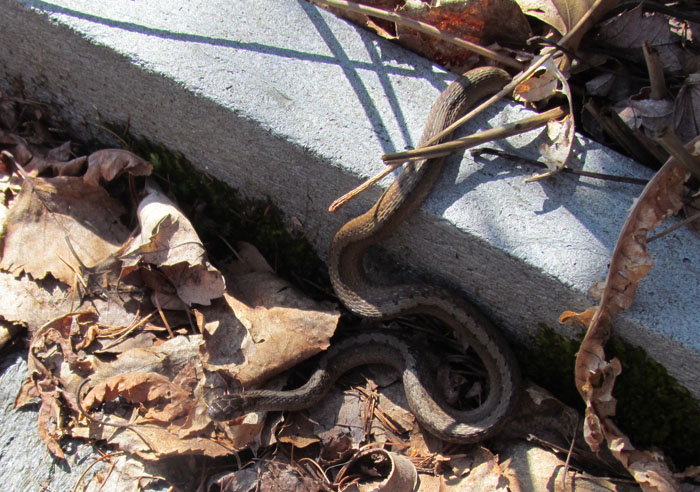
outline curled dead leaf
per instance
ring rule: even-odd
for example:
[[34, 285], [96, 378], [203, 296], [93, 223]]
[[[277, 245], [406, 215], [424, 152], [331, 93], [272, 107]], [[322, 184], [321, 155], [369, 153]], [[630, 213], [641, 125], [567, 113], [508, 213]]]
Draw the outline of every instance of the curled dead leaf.
[[149, 176], [152, 172], [152, 164], [130, 152], [122, 149], [102, 149], [91, 154], [88, 158], [88, 168], [83, 178], [86, 184], [94, 186], [98, 186], [101, 178], [108, 182], [114, 180], [119, 174], [126, 173], [136, 176]]
[[[153, 182], [147, 186], [148, 193], [140, 203], [137, 211], [141, 227], [141, 231], [121, 257], [125, 268], [135, 267], [140, 263], [149, 263], [159, 268], [169, 281], [170, 285], [163, 286], [166, 295], [171, 285], [175, 287], [178, 297], [188, 306], [194, 304], [209, 305], [211, 300], [222, 296], [225, 287], [223, 275], [207, 261], [205, 249], [190, 222], [172, 201], [168, 199]], [[158, 285], [152, 285], [154, 289], [158, 290]]]
[[396, 492], [411, 491], [415, 489], [418, 477], [416, 469], [412, 462], [406, 457], [380, 448], [367, 448], [356, 453], [350, 461], [344, 465], [338, 475], [337, 480], [342, 483], [346, 474], [351, 474], [353, 469], [364, 471], [360, 476], [369, 476], [374, 478], [367, 478], [352, 483], [342, 490], [350, 492]]
[[[666, 219], [677, 212], [682, 207], [683, 187], [691, 172], [671, 157], [646, 186], [631, 211], [620, 233], [611, 258], [609, 270], [602, 292], [599, 306], [593, 307], [580, 314], [568, 312], [562, 314], [560, 321], [575, 321], [585, 326], [587, 330], [576, 360], [576, 385], [586, 404], [585, 437], [590, 447], [595, 450], [605, 439], [613, 455], [627, 468], [644, 490], [655, 491], [680, 490], [679, 486], [665, 463], [657, 455], [635, 449], [624, 434], [615, 425], [612, 420], [615, 412], [615, 401], [612, 395], [612, 386], [621, 369], [618, 360], [606, 361], [604, 347], [612, 332], [611, 317], [623, 310], [629, 309], [634, 300], [638, 284], [648, 273], [652, 267], [653, 261], [647, 250], [647, 235]], [[685, 145], [687, 149], [694, 157], [700, 156], [700, 136]]]

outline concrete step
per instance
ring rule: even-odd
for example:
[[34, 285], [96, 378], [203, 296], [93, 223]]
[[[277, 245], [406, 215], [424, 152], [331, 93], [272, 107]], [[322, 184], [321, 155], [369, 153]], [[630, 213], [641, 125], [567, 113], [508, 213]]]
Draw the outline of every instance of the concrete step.
[[[112, 0], [2, 0], [0, 27], [2, 90], [10, 90], [19, 77], [28, 96], [55, 105], [83, 137], [106, 137], [97, 123], [129, 123], [132, 132], [178, 151], [204, 171], [252, 197], [270, 197], [290, 218], [294, 217], [322, 257], [333, 234], [346, 220], [366, 210], [381, 191], [374, 188], [337, 214], [327, 213], [329, 203], [384, 167], [378, 156], [416, 145], [431, 104], [454, 77], [424, 59], [300, 0], [192, 0], [188, 2]], [[570, 336], [578, 332], [557, 322], [562, 310], [582, 310], [595, 302], [585, 293], [590, 285], [604, 278], [616, 237], [641, 186], [564, 175], [536, 183], [524, 183], [535, 169], [522, 169], [497, 160], [475, 162], [468, 156], [451, 159], [435, 192], [420, 211], [385, 245], [392, 256], [463, 290], [515, 339], [526, 342], [544, 325]], [[656, 266], [640, 286], [633, 310], [614, 319], [615, 332], [663, 364], [696, 398], [700, 398], [700, 338], [696, 333], [700, 310], [700, 253], [690, 232], [682, 229], [650, 245]], [[571, 167], [593, 171], [648, 178], [652, 174], [632, 161], [578, 135]], [[500, 125], [529, 113], [514, 103], [504, 102], [473, 123], [468, 131]], [[498, 143], [500, 148], [536, 159], [539, 130]]]

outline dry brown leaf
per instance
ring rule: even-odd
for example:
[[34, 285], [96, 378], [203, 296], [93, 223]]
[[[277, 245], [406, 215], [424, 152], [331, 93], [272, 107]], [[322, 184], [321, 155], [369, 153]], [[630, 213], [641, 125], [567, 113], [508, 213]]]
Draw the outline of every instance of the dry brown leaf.
[[238, 244], [242, 259], [227, 270], [234, 272], [226, 276], [230, 291], [225, 296], [226, 306], [219, 305], [210, 310], [199, 310], [203, 315], [201, 326], [206, 330], [207, 347], [203, 359], [205, 366], [210, 370], [222, 371], [245, 387], [261, 383], [323, 350], [329, 346], [329, 341], [335, 330], [339, 317], [336, 307], [331, 303], [314, 301], [301, 294], [287, 282], [275, 275], [259, 253], [250, 244]]
[[[474, 43], [485, 46], [497, 41], [515, 44], [523, 44], [530, 35], [530, 28], [525, 17], [515, 3], [510, 0], [445, 0], [431, 4], [418, 0], [408, 0], [396, 11], [410, 18], [424, 22]], [[430, 59], [459, 71], [463, 71], [478, 58], [472, 52], [443, 41], [438, 38], [398, 25], [397, 30], [400, 44]]]
[[680, 38], [671, 32], [669, 28], [669, 18], [661, 14], [651, 13], [645, 13], [644, 8], [640, 5], [603, 23], [600, 27], [596, 40], [613, 47], [623, 49], [636, 63], [643, 64], [642, 44], [646, 42], [652, 47], [658, 50], [666, 72], [669, 73], [678, 72], [682, 70], [683, 51], [680, 46]]
[[316, 492], [325, 492], [329, 489], [326, 484], [316, 480], [306, 474], [300, 474], [301, 467], [297, 464], [292, 464], [289, 458], [280, 453], [271, 458], [256, 460], [253, 465], [236, 471], [220, 473], [208, 479], [204, 490], [209, 490], [239, 492], [272, 492], [293, 491]]
[[390, 492], [411, 491], [416, 488], [418, 477], [416, 469], [412, 462], [407, 457], [379, 448], [365, 448], [357, 453], [340, 471], [336, 480], [342, 481], [345, 474], [354, 477], [359, 476], [361, 480], [353, 482], [342, 490], [349, 492]]
[[634, 492], [640, 489], [636, 486], [616, 482], [577, 471], [573, 469], [568, 470], [565, 481], [566, 486], [562, 487], [562, 474], [564, 473], [566, 456], [562, 453], [558, 455], [548, 449], [544, 449], [521, 441], [506, 443], [506, 447], [498, 452], [504, 476], [509, 480], [508, 492], [524, 492], [549, 490], [559, 492], [575, 491], [580, 492]]
[[[147, 188], [148, 194], [139, 204], [138, 213], [141, 231], [121, 257], [126, 268], [133, 267], [141, 263], [149, 263], [159, 268], [167, 277], [171, 285], [175, 287], [178, 297], [188, 306], [194, 304], [209, 305], [211, 300], [223, 296], [224, 280], [220, 272], [207, 261], [206, 252], [192, 225], [180, 210], [153, 184], [149, 184]], [[164, 287], [167, 293], [169, 285]]]
[[125, 455], [111, 457], [109, 461], [109, 473], [99, 479], [94, 479], [85, 484], [85, 488], [84, 492], [142, 492], [145, 490], [154, 490], [157, 482], [164, 480], [163, 473], [154, 473], [154, 467], [136, 458]]
[[[497, 42], [513, 44], [523, 44], [530, 35], [530, 26], [519, 8], [510, 0], [443, 0], [439, 2], [427, 2], [419, 0], [365, 0], [358, 3], [402, 15], [408, 18], [426, 23], [469, 41], [484, 46]], [[478, 59], [473, 52], [402, 25], [337, 8], [330, 7], [330, 11], [359, 25], [372, 29], [379, 35], [388, 39], [397, 39], [400, 44], [432, 60], [449, 67], [455, 72], [464, 72], [474, 64]]]
[[534, 17], [551, 26], [561, 35], [565, 35], [590, 8], [595, 0], [515, 0], [525, 14]]
[[450, 458], [447, 465], [451, 471], [443, 477], [441, 492], [454, 492], [466, 490], [478, 490], [500, 492], [505, 492], [509, 490], [509, 480], [504, 474], [503, 468], [499, 463], [499, 458], [484, 447], [474, 447], [470, 452]]
[[73, 395], [65, 390], [66, 385], [54, 372], [66, 371], [79, 369], [86, 364], [72, 346], [71, 335], [83, 333], [94, 324], [95, 314], [87, 311], [86, 313], [72, 313], [58, 318], [42, 326], [35, 334], [30, 344], [28, 363], [29, 380], [35, 389], [30, 391], [27, 384], [23, 385], [15, 401], [15, 407], [17, 408], [29, 402], [31, 397], [35, 395], [42, 399], [38, 417], [38, 428], [39, 434], [51, 453], [58, 457], [65, 457], [58, 442], [70, 432], [66, 429], [64, 416], [62, 412], [63, 402], [77, 411]]
[[59, 282], [52, 279], [47, 279], [40, 284], [31, 280], [25, 275], [18, 278], [11, 274], [0, 271], [0, 292], [4, 293], [0, 297], [0, 318], [26, 327], [31, 334], [47, 321], [71, 311], [72, 301], [70, 292]]
[[92, 153], [88, 158], [88, 168], [83, 178], [86, 183], [94, 186], [98, 186], [101, 178], [108, 182], [125, 172], [134, 176], [149, 176], [152, 172], [152, 164], [130, 152], [122, 149], [103, 149]]
[[[653, 261], [647, 250], [647, 235], [666, 219], [677, 212], [682, 206], [683, 186], [690, 174], [683, 166], [671, 157], [646, 186], [635, 204], [623, 226], [614, 249], [599, 306], [592, 307], [582, 313], [564, 312], [560, 321], [575, 321], [588, 328], [576, 360], [576, 385], [586, 404], [585, 437], [592, 449], [596, 450], [605, 439], [610, 450], [635, 478], [645, 491], [679, 490], [679, 486], [665, 463], [654, 454], [637, 450], [631, 444], [628, 438], [614, 425], [615, 401], [611, 393], [615, 378], [622, 370], [616, 358], [609, 362], [605, 358], [604, 346], [612, 332], [611, 318], [620, 311], [629, 309], [634, 300], [638, 284], [646, 276], [653, 266]], [[700, 156], [700, 136], [685, 146], [693, 156]]]
[[19, 143], [9, 149], [16, 159], [26, 172], [35, 176], [50, 170], [54, 176], [74, 176], [81, 175], [87, 161], [87, 157], [83, 156], [69, 160], [70, 154], [70, 141], [54, 149], [48, 151], [45, 157], [35, 151], [33, 152], [23, 143]]
[[[43, 279], [48, 274], [71, 286], [82, 268], [80, 262], [88, 266], [95, 265], [115, 252], [128, 236], [128, 232], [118, 219], [123, 212], [121, 204], [110, 197], [104, 189], [85, 185], [80, 177], [57, 177], [48, 179], [37, 178], [24, 182], [19, 197], [13, 202], [6, 219], [0, 268], [18, 277], [24, 272], [36, 279]], [[80, 263], [68, 246], [66, 238], [70, 240], [73, 249], [79, 257]]]

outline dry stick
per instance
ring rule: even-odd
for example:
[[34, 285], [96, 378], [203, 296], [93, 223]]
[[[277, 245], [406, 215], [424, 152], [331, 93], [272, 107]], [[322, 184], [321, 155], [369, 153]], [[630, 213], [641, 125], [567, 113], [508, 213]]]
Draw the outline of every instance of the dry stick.
[[651, 236], [647, 239], [647, 243], [649, 243], [671, 233], [672, 232], [699, 219], [700, 219], [700, 212], [697, 212], [678, 223], [662, 231], [657, 234]]
[[684, 144], [670, 127], [666, 127], [660, 131], [656, 138], [657, 142], [674, 158], [689, 171], [696, 179], [700, 180], [700, 157], [694, 156], [686, 149]]
[[395, 13], [344, 0], [310, 0], [312, 3], [327, 7], [333, 7], [352, 12], [368, 15], [406, 26], [420, 32], [437, 37], [445, 41], [456, 45], [480, 55], [498, 62], [515, 69], [519, 70], [523, 70], [523, 64], [509, 57], [500, 54], [494, 51], [461, 38], [447, 31], [435, 27], [429, 24]]
[[[431, 147], [429, 151], [429, 157], [435, 157], [447, 155], [458, 149], [466, 149], [499, 138], [503, 138], [527, 131], [543, 125], [550, 119], [560, 117], [567, 113], [559, 107], [543, 113], [500, 127], [484, 131], [449, 142]], [[384, 170], [333, 202], [329, 208], [329, 212], [335, 212], [348, 201], [361, 193], [400, 166], [407, 159], [402, 159], [391, 163]], [[409, 160], [426, 158], [409, 154]], [[426, 150], [424, 149], [417, 149], [409, 153]], [[391, 156], [400, 154], [387, 154]]]
[[500, 138], [505, 138], [537, 128], [544, 125], [550, 120], [562, 117], [568, 113], [563, 107], [557, 107], [518, 121], [463, 137], [437, 145], [394, 154], [388, 154], [384, 156], [386, 164], [392, 166], [398, 166], [405, 162], [440, 157], [448, 155], [455, 151], [470, 148], [480, 144]]

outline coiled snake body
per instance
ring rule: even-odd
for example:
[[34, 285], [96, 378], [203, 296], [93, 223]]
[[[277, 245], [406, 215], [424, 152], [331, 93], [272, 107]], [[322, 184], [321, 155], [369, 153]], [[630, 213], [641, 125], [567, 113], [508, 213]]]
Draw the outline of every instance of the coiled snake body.
[[[335, 293], [349, 310], [366, 317], [384, 319], [413, 314], [431, 315], [451, 327], [457, 340], [466, 348], [471, 347], [482, 361], [488, 373], [488, 396], [481, 406], [473, 410], [461, 411], [446, 408], [431, 397], [437, 391], [424, 387], [419, 379], [414, 357], [392, 337], [380, 341], [405, 360], [401, 363], [386, 362], [402, 369], [405, 389], [412, 410], [421, 424], [440, 439], [456, 442], [473, 442], [485, 439], [496, 431], [515, 405], [520, 378], [516, 363], [508, 345], [490, 323], [472, 304], [449, 290], [426, 284], [382, 285], [371, 282], [364, 273], [363, 258], [368, 248], [386, 238], [411, 214], [420, 206], [430, 193], [440, 173], [444, 158], [437, 158], [426, 161], [409, 162], [395, 181], [381, 196], [370, 210], [345, 224], [333, 237], [329, 255], [329, 273]], [[443, 91], [431, 109], [420, 143], [424, 143], [458, 119], [479, 101], [501, 89], [510, 78], [504, 71], [494, 68], [481, 68], [469, 72], [454, 82]], [[276, 409], [296, 409], [311, 406], [316, 400], [310, 397], [309, 390], [316, 396], [324, 391], [310, 381], [288, 400], [280, 395], [288, 406]], [[214, 401], [208, 414], [219, 421], [235, 414], [233, 401], [240, 402], [240, 396], [228, 395]], [[358, 365], [375, 361], [336, 364], [331, 360], [322, 363], [336, 372]], [[322, 384], [331, 384], [338, 376], [330, 371], [320, 376]], [[355, 352], [371, 352], [371, 343]], [[247, 405], [247, 411], [264, 408]], [[381, 342], [375, 338], [375, 346]]]

